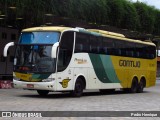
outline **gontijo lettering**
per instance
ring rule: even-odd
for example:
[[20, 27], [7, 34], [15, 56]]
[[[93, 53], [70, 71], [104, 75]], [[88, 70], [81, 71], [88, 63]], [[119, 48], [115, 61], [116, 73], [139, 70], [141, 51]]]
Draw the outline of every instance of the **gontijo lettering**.
[[141, 61], [137, 61], [127, 60], [119, 60], [119, 66], [124, 67], [136, 67], [140, 68], [141, 63], [139, 62]]

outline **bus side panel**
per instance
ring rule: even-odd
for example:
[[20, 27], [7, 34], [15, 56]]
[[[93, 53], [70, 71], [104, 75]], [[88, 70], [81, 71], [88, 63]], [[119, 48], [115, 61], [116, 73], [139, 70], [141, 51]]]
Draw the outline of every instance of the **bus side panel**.
[[146, 87], [148, 87], [155, 86], [156, 82], [156, 72], [154, 71], [149, 71], [148, 74], [148, 79], [146, 81]]
[[146, 60], [146, 63], [144, 64], [147, 64], [147, 71], [148, 69], [147, 74], [148, 76], [146, 80], [146, 87], [148, 87], [155, 86], [156, 82], [156, 73], [157, 63], [156, 59], [151, 59], [153, 60]]
[[72, 56], [73, 62], [72, 60], [71, 67], [75, 68], [74, 69], [74, 75], [73, 90], [74, 88], [74, 87], [76, 80], [79, 76], [83, 76], [85, 79], [86, 85], [86, 89], [95, 89], [100, 88], [100, 83], [94, 71], [92, 64], [88, 55], [88, 53], [74, 53], [73, 58]]
[[124, 88], [130, 88], [132, 83], [132, 79], [135, 77], [137, 77], [139, 82], [143, 76], [146, 80], [146, 87], [154, 86], [155, 85], [156, 77], [156, 60], [154, 59], [141, 59], [135, 58], [123, 57], [113, 56], [111, 57], [112, 59], [113, 65], [116, 72], [117, 77], [118, 77], [121, 82], [121, 84], [123, 87]]
[[150, 74], [151, 78], [150, 82], [150, 86], [155, 86], [156, 82], [156, 71], [151, 71]]
[[[140, 59], [136, 58], [122, 57], [105, 55], [82, 53], [74, 53], [72, 57], [72, 59], [67, 69], [68, 71], [68, 68], [73, 68], [73, 73], [71, 73], [73, 76], [73, 80], [70, 81], [69, 89], [73, 91], [74, 87], [77, 78], [81, 75], [85, 77], [86, 83], [86, 89], [102, 89], [121, 88], [130, 88], [131, 86], [132, 80], [135, 75], [138, 79], [139, 82], [142, 76], [144, 76], [146, 80], [146, 87], [152, 86], [155, 85], [155, 76], [156, 71], [154, 66], [156, 65], [155, 60]], [[131, 61], [130, 64], [125, 63], [125, 61]], [[62, 90], [67, 90], [66, 88]], [[61, 82], [63, 81], [58, 81]]]
[[99, 89], [109, 89], [118, 88], [122, 88], [121, 83], [120, 85], [120, 81], [116, 74], [115, 70], [112, 63], [111, 57], [108, 55], [92, 54], [90, 53], [89, 55], [92, 65], [93, 68], [97, 77], [98, 81], [99, 81], [101, 86], [100, 85]]

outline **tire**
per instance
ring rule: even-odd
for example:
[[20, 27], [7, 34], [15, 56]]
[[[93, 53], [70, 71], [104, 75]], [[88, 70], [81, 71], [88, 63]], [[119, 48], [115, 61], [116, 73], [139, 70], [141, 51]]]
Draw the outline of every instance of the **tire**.
[[74, 97], [81, 97], [82, 96], [84, 87], [83, 82], [79, 77], [76, 81], [74, 90], [71, 92], [71, 95]]
[[137, 93], [142, 93], [144, 88], [144, 84], [142, 80], [141, 80], [138, 85]]
[[132, 80], [132, 84], [130, 90], [131, 93], [136, 93], [138, 89], [138, 82], [136, 81], [139, 81], [135, 78]]
[[47, 96], [49, 92], [48, 90], [37, 90], [37, 93], [41, 96]]

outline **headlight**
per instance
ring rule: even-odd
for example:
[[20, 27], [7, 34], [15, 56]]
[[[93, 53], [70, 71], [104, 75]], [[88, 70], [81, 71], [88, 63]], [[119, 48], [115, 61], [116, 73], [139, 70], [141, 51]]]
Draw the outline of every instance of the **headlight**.
[[13, 76], [13, 79], [19, 81], [21, 79], [16, 77], [16, 76]]
[[48, 79], [43, 79], [42, 82], [51, 82], [55, 80], [55, 78], [46, 78]]

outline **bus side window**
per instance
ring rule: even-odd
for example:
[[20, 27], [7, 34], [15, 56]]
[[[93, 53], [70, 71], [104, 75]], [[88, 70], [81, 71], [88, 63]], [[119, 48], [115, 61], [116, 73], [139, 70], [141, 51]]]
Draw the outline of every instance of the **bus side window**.
[[142, 45], [140, 55], [141, 58], [149, 59], [148, 47], [147, 49], [148, 46]]
[[138, 44], [137, 42], [136, 47], [136, 51], [137, 55], [135, 57], [139, 58], [150, 59], [154, 59], [156, 56], [156, 47], [155, 46], [151, 46], [142, 44]]
[[147, 46], [145, 47], [146, 57], [148, 59], [154, 59], [156, 55], [155, 52], [156, 54], [156, 48], [153, 46]]
[[103, 47], [102, 52], [102, 54], [107, 54], [107, 50], [108, 52], [107, 47]]
[[136, 51], [136, 56], [134, 57], [139, 58], [140, 56], [140, 55], [139, 51]]
[[82, 33], [77, 32], [76, 35], [75, 49], [75, 53], [84, 52], [89, 52], [89, 35]]
[[113, 55], [114, 53], [114, 44], [112, 39], [110, 38], [103, 38], [102, 42], [103, 50], [104, 54], [109, 55]]
[[140, 44], [135, 44], [135, 50], [136, 52], [135, 56], [136, 58], [140, 58], [141, 56], [141, 49], [142, 51], [141, 46]]
[[156, 56], [156, 47], [154, 46], [149, 46], [151, 57], [151, 59], [154, 59]]
[[114, 39], [115, 45], [115, 55], [124, 56], [124, 42], [123, 41], [115, 40]]
[[130, 42], [125, 42], [124, 45], [125, 43], [125, 47], [126, 55], [124, 56], [129, 57], [134, 57], [135, 53], [135, 44]]
[[97, 37], [97, 53], [101, 54], [103, 52], [102, 39], [104, 38], [100, 37]]
[[90, 48], [89, 46], [90, 50], [90, 53], [98, 54], [102, 54], [103, 52], [102, 41], [102, 37], [99, 37], [92, 35], [90, 37]]
[[93, 53], [97, 53], [98, 52], [97, 48], [97, 44], [98, 42], [95, 36], [90, 36], [90, 52]]
[[82, 52], [83, 50], [83, 45], [81, 44], [77, 44], [75, 45], [76, 51]]

